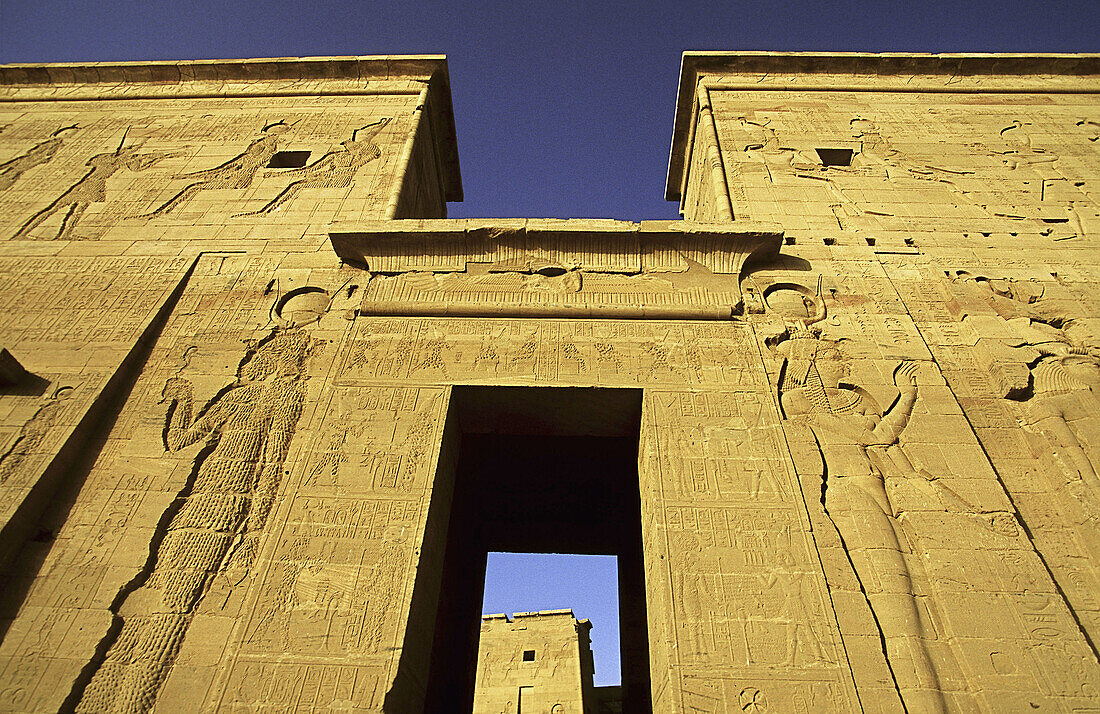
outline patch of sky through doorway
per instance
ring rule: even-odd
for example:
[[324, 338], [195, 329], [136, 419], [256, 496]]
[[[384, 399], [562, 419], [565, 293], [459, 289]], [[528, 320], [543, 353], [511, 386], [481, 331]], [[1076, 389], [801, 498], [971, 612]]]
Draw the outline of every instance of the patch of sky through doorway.
[[620, 685], [621, 681], [617, 560], [616, 556], [559, 554], [490, 552], [488, 556], [482, 610], [483, 614], [526, 612], [570, 608], [578, 619], [589, 619], [593, 625], [590, 634], [595, 671], [594, 686]]

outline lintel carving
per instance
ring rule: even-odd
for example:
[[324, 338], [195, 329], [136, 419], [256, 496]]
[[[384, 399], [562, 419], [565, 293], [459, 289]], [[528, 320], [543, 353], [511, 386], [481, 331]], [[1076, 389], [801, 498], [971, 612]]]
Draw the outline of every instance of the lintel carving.
[[705, 225], [688, 230], [673, 230], [663, 223], [656, 226], [609, 221], [502, 221], [495, 226], [461, 221], [419, 221], [415, 231], [403, 221], [388, 221], [330, 233], [333, 249], [342, 260], [370, 272], [359, 313], [377, 315], [415, 315], [687, 319], [728, 320], [742, 312], [740, 274], [746, 263], [766, 263], [777, 258], [783, 234], [769, 226], [737, 229]]

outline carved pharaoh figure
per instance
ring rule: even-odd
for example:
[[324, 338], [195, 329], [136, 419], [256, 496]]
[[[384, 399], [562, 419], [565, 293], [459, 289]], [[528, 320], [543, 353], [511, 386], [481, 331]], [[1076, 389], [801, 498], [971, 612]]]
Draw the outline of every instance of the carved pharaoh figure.
[[55, 425], [59, 416], [65, 405], [64, 400], [73, 392], [73, 387], [61, 386], [56, 389], [22, 427], [17, 438], [0, 456], [0, 484], [4, 483], [20, 471], [25, 461], [39, 449]]
[[139, 172], [149, 168], [159, 161], [172, 155], [167, 153], [138, 154], [136, 146], [124, 147], [125, 134], [115, 152], [94, 155], [86, 164], [90, 169], [83, 177], [48, 205], [25, 222], [12, 238], [18, 240], [27, 236], [39, 225], [59, 210], [67, 209], [54, 239], [67, 239], [82, 215], [92, 203], [100, 203], [106, 200], [107, 179], [122, 169]]
[[1068, 471], [1071, 482], [1080, 482], [1093, 516], [1100, 516], [1100, 480], [1094, 459], [1086, 448], [1088, 441], [1079, 435], [1100, 415], [1100, 361], [1092, 354], [1045, 355], [1032, 369], [1032, 393], [1026, 401], [1027, 413], [1024, 425], [1042, 434], [1050, 443]]
[[957, 270], [952, 281], [966, 297], [987, 302], [1014, 330], [1012, 344], [1003, 351], [1007, 358], [1026, 364], [1030, 371], [1030, 389], [1007, 396], [1021, 404], [1023, 411], [1021, 421], [1024, 427], [1043, 436], [1061, 462], [1074, 495], [1084, 502], [1092, 517], [1100, 517], [1100, 478], [1097, 473], [1095, 447], [1085, 435], [1096, 432], [1100, 415], [1100, 319], [1083, 315], [1080, 306], [1072, 301], [1046, 297], [1041, 285], [1013, 280], [992, 280]]
[[1003, 156], [1003, 162], [1009, 169], [1014, 170], [1022, 166], [1031, 168], [1044, 178], [1065, 178], [1057, 169], [1058, 155], [1043, 148], [1035, 147], [1030, 132], [1024, 127], [1031, 126], [1031, 122], [1024, 122], [1017, 119], [999, 131], [998, 149], [994, 152]]
[[816, 319], [801, 322], [776, 349], [784, 359], [779, 388], [784, 418], [806, 422], [817, 441], [826, 470], [825, 511], [836, 527], [885, 640], [887, 657], [905, 705], [909, 712], [945, 712], [946, 706], [936, 671], [925, 642], [930, 636], [924, 628], [914, 592], [906, 541], [889, 494], [892, 480], [907, 478], [932, 479], [926, 474], [916, 470], [898, 441], [909, 421], [917, 397], [916, 364], [904, 361], [894, 372], [894, 381], [901, 396], [882, 414], [862, 389], [842, 384], [847, 372], [845, 357], [834, 342], [823, 339], [812, 323], [824, 318], [824, 305], [821, 301]]
[[302, 410], [306, 361], [314, 345], [308, 333], [292, 326], [274, 333], [241, 362], [237, 382], [214, 398], [198, 415], [193, 415], [192, 385], [185, 378], [171, 377], [163, 388], [163, 401], [169, 403], [165, 446], [173, 452], [202, 441], [208, 445], [197, 457], [194, 473], [167, 516], [162, 539], [154, 543], [146, 570], [147, 576], [121, 599], [116, 613], [121, 623], [83, 692], [76, 712], [140, 713], [149, 711], [174, 661], [195, 612], [216, 577], [225, 576], [232, 585], [240, 583], [250, 571], [282, 477], [284, 460]]
[[772, 591], [783, 600], [776, 615], [786, 630], [786, 648], [785, 657], [782, 663], [787, 666], [798, 666], [801, 662], [812, 665], [825, 664], [827, 660], [820, 640], [812, 624], [815, 618], [811, 603], [814, 595], [807, 582], [806, 574], [801, 572], [773, 570], [759, 577], [765, 590]]
[[784, 146], [776, 130], [770, 126], [771, 120], [764, 117], [758, 117], [762, 121], [751, 120], [744, 116], [738, 116], [738, 125], [743, 134], [751, 142], [741, 148], [746, 152], [759, 152], [764, 160], [765, 171], [769, 182], [775, 182], [770, 170], [772, 166], [792, 174], [796, 174], [816, 171], [821, 167], [815, 162], [805, 157], [798, 149]]

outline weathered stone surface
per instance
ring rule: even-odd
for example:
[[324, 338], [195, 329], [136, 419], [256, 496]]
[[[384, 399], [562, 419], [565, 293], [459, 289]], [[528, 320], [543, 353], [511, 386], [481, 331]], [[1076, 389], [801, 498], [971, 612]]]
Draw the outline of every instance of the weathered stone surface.
[[0, 67], [0, 348], [8, 352], [0, 394], [0, 711], [454, 711], [473, 704], [481, 579], [486, 549], [608, 553], [620, 556], [625, 711], [1086, 711], [1100, 697], [1100, 540], [1096, 526], [1100, 505], [1100, 291], [1096, 56], [688, 55], [684, 59], [667, 195], [683, 202], [685, 222], [445, 220], [445, 201], [462, 198], [445, 63], [439, 56]]
[[495, 714], [501, 711], [589, 712], [595, 713], [597, 705], [593, 685], [593, 665], [588, 633], [592, 624], [587, 620], [576, 620], [570, 610], [515, 613], [511, 620], [505, 615], [493, 615], [482, 618], [478, 655], [477, 680], [473, 708], [474, 714]]

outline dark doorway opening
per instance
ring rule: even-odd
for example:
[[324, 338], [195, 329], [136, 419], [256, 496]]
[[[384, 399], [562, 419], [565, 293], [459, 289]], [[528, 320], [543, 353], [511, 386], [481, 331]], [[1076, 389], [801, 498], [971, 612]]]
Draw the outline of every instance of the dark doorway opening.
[[[429, 514], [429, 530], [415, 588], [421, 590], [438, 588], [426, 688], [425, 711], [470, 712], [472, 707], [486, 558], [489, 551], [616, 555], [618, 564], [620, 636], [624, 711], [651, 712], [638, 464], [638, 434], [641, 412], [641, 389], [489, 387], [454, 387], [444, 439], [444, 448]], [[418, 593], [414, 591], [413, 618], [429, 616], [417, 611]], [[432, 540], [432, 529], [440, 536], [445, 521], [446, 539]]]

